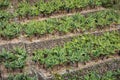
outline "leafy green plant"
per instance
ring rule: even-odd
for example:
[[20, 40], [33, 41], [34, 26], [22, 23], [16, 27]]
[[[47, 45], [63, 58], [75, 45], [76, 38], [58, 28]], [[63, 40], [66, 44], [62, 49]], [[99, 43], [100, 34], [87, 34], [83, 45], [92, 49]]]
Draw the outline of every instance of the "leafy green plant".
[[29, 12], [30, 14], [31, 7], [29, 3], [25, 1], [25, 2], [20, 3], [16, 12], [20, 15], [18, 16], [26, 15], [24, 16], [28, 16]]
[[0, 0], [0, 8], [9, 6], [9, 2], [10, 4], [9, 0]]
[[5, 20], [7, 20], [11, 18], [12, 16], [9, 12], [1, 10], [0, 11], [0, 21]]
[[21, 29], [21, 28], [20, 24], [14, 23], [4, 22], [2, 26], [1, 24], [0, 30], [1, 30], [0, 36], [7, 39], [11, 39], [19, 36]]
[[9, 75], [8, 79], [6, 80], [37, 80], [37, 78], [35, 77], [30, 77], [29, 75], [25, 74], [19, 74], [15, 75]]
[[16, 50], [15, 48], [13, 52], [8, 52], [5, 50], [4, 49], [0, 55], [0, 62], [2, 62], [5, 66], [7, 69], [14, 69], [12, 70], [16, 69], [20, 69], [24, 68], [25, 64], [26, 56], [27, 58], [26, 51], [20, 48], [16, 48]]

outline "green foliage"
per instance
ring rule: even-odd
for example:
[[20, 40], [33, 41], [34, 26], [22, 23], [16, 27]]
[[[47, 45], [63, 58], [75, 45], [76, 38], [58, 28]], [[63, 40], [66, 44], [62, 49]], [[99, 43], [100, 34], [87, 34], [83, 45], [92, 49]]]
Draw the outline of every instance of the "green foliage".
[[[100, 0], [102, 1], [102, 5], [108, 8], [108, 7], [111, 8], [117, 5], [119, 5], [120, 1], [118, 0]], [[119, 10], [119, 7], [118, 8]]]
[[[115, 14], [115, 12], [112, 10], [111, 11], [105, 11], [104, 13], [103, 12], [102, 13], [98, 12], [98, 13], [92, 15], [90, 14], [90, 20], [92, 19], [92, 21], [96, 21], [92, 23], [97, 25], [96, 26], [101, 26], [101, 27], [108, 26], [109, 24], [111, 24], [111, 23], [118, 23], [118, 21], [120, 18], [119, 18], [120, 16], [119, 13], [118, 14]], [[88, 25], [90, 25], [88, 24]], [[94, 18], [93, 17], [94, 17]], [[93, 19], [92, 18], [93, 18]]]
[[[115, 71], [109, 71], [103, 75], [100, 75], [95, 72], [91, 72], [90, 74], [84, 76], [84, 80], [116, 80], [120, 79], [120, 78], [118, 78], [120, 75], [120, 74], [119, 70]], [[117, 74], [119, 75], [116, 75]]]
[[9, 0], [0, 0], [0, 8], [9, 6], [9, 2], [10, 4]]
[[49, 68], [51, 68], [55, 66], [56, 65], [63, 64], [67, 62], [73, 62], [71, 63], [78, 62], [85, 62], [91, 60], [91, 58], [97, 58], [101, 56], [105, 56], [107, 55], [114, 54], [116, 50], [120, 50], [120, 39], [119, 35], [120, 36], [119, 32], [114, 32], [110, 33], [108, 32], [100, 36], [89, 35], [85, 35], [81, 36], [78, 38], [73, 39], [72, 41], [65, 44], [64, 46], [60, 47], [60, 46], [50, 49], [39, 50], [34, 53], [33, 61], [37, 61], [41, 64], [45, 65]]
[[29, 75], [25, 74], [16, 74], [18, 75], [13, 75], [15, 76], [11, 75], [9, 76], [7, 80], [37, 80], [36, 77], [30, 77]]
[[9, 13], [9, 12], [1, 10], [0, 11], [0, 21], [3, 20], [7, 20], [11, 17], [13, 16]]
[[112, 1], [108, 0], [56, 0], [58, 1], [54, 0], [48, 1], [40, 0], [39, 1], [34, 4], [35, 5], [30, 5], [30, 3], [26, 1], [19, 3], [19, 5], [16, 11], [17, 12], [19, 16], [25, 16], [27, 14], [33, 16], [35, 16], [41, 14], [46, 14], [44, 15], [50, 14], [56, 11], [63, 10], [65, 10], [69, 12], [71, 9], [82, 8], [80, 9], [87, 7], [92, 7], [105, 5], [109, 3], [109, 2], [112, 3]]
[[27, 55], [26, 56], [26, 51], [20, 48], [16, 48], [16, 50], [15, 48], [13, 52], [8, 52], [5, 50], [4, 49], [0, 55], [0, 63], [3, 63], [7, 69], [14, 69], [12, 70], [17, 69], [21, 69], [25, 66], [25, 62]]
[[110, 6], [106, 6], [115, 10], [120, 10], [120, 0], [113, 0], [113, 2]]
[[19, 3], [19, 5], [17, 11], [17, 12], [19, 15], [20, 16], [29, 14], [31, 8], [29, 3], [25, 1], [26, 2]]
[[[16, 10], [12, 16], [24, 16], [24, 17], [28, 16], [26, 17], [31, 16], [39, 16], [37, 15], [42, 14], [47, 15], [55, 12], [61, 10], [65, 10], [69, 12], [70, 10], [74, 9], [78, 9], [78, 8], [80, 9], [88, 7], [93, 7], [91, 8], [98, 6], [105, 6], [112, 7], [116, 8], [119, 7], [119, 0], [56, 0], [58, 1], [54, 0], [48, 1], [40, 0], [38, 1], [32, 5], [28, 2], [30, 1], [21, 1], [18, 5], [17, 9]], [[0, 0], [0, 7], [4, 7], [9, 5], [10, 4], [9, 0]]]
[[1, 23], [0, 21], [0, 36], [3, 38], [7, 39], [11, 39], [19, 36], [20, 34], [21, 28], [22, 28], [20, 24], [14, 23], [10, 23], [6, 21], [2, 21]]

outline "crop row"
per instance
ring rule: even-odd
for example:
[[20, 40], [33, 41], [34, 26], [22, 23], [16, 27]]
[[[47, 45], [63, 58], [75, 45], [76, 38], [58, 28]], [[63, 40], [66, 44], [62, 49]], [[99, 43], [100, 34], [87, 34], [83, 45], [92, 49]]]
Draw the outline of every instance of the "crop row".
[[103, 3], [102, 2], [101, 0], [91, 0], [93, 1], [89, 0], [59, 0], [55, 1], [57, 0], [52, 0], [47, 2], [43, 0], [38, 1], [35, 5], [33, 5], [31, 6], [28, 2], [24, 2], [20, 3], [18, 7], [17, 12], [19, 16], [31, 15], [32, 16], [42, 14], [48, 14], [52, 13], [56, 11], [63, 10], [67, 10], [68, 11], [72, 9], [79, 8], [84, 8], [88, 6], [99, 6]]
[[102, 75], [100, 75], [96, 72], [90, 72], [89, 74], [85, 75], [82, 77], [78, 75], [68, 75], [68, 78], [64, 78], [59, 76], [56, 76], [56, 79], [53, 80], [69, 80], [67, 79], [72, 80], [119, 80], [120, 78], [120, 70], [119, 69], [115, 71], [109, 71], [105, 73]]
[[23, 2], [19, 4], [17, 9], [16, 11], [19, 16], [26, 16], [30, 15], [31, 16], [35, 16], [41, 14], [47, 15], [60, 10], [66, 10], [68, 12], [73, 9], [82, 9], [87, 7], [91, 7], [102, 6], [107, 4], [111, 5], [109, 4], [112, 4], [113, 1], [111, 0], [59, 0], [55, 1], [57, 0], [53, 0], [47, 1], [41, 0], [37, 2], [33, 5], [30, 5], [30, 3], [26, 1], [27, 2]]
[[39, 50], [34, 52], [33, 61], [37, 62], [42, 65], [43, 65], [47, 68], [53, 68], [54, 66], [61, 65], [68, 63], [84, 62], [94, 59], [98, 58], [102, 56], [103, 56], [103, 57], [115, 54], [120, 51], [120, 33], [118, 32], [107, 32], [102, 35], [98, 36], [90, 35], [91, 34], [87, 35], [83, 35], [79, 37], [72, 40], [72, 41], [65, 44], [63, 45], [65, 46], [58, 46], [54, 48], [50, 49]]
[[[58, 12], [64, 10], [68, 12], [70, 12], [68, 11], [75, 9], [73, 10], [80, 9], [78, 10], [82, 9], [81, 10], [87, 7], [87, 8], [90, 7], [90, 8], [93, 7], [99, 6], [103, 6], [108, 4], [109, 5], [113, 4], [113, 0], [56, 0], [58, 1], [54, 0], [47, 1], [43, 0], [40, 0], [35, 3], [32, 5], [28, 2], [30, 1], [24, 0], [26, 1], [22, 1], [19, 3], [18, 4], [17, 9], [16, 7], [15, 12], [11, 15], [15, 17], [18, 16], [23, 16], [27, 17], [29, 16], [33, 16], [44, 15], [42, 16], [46, 15], [50, 15], [51, 13]], [[2, 6], [8, 6], [9, 4], [9, 0], [1, 0], [0, 4], [0, 8]], [[115, 2], [117, 2], [116, 0]]]
[[[56, 75], [56, 76], [54, 80], [69, 80], [67, 79], [72, 80], [116, 80], [120, 79], [120, 70], [119, 69], [115, 71], [109, 71], [103, 74], [104, 75], [100, 75], [96, 72], [90, 72], [89, 74], [85, 75], [82, 77], [83, 76], [73, 75], [67, 75], [70, 76], [66, 79], [63, 78], [63, 77]], [[24, 74], [17, 74], [15, 75], [10, 75], [8, 78], [8, 80], [37, 80], [37, 78], [35, 76], [33, 77], [28, 76], [30, 75]]]
[[2, 38], [6, 38], [11, 39], [19, 36], [21, 32], [22, 33], [23, 33], [29, 37], [34, 36], [39, 36], [47, 34], [52, 34], [58, 32], [56, 33], [62, 34], [60, 33], [64, 34], [70, 32], [78, 32], [82, 31], [98, 29], [100, 28], [102, 29], [109, 26], [110, 28], [110, 25], [115, 24], [119, 24], [120, 22], [120, 17], [119, 13], [116, 12], [112, 10], [108, 10], [104, 11], [100, 11], [95, 13], [91, 13], [85, 16], [84, 16], [80, 14], [76, 14], [72, 16], [65, 16], [61, 18], [57, 19], [59, 18], [52, 19], [48, 19], [44, 21], [32, 21], [26, 24], [11, 23], [7, 21], [1, 20], [0, 25], [1, 26], [0, 29], [0, 35]]

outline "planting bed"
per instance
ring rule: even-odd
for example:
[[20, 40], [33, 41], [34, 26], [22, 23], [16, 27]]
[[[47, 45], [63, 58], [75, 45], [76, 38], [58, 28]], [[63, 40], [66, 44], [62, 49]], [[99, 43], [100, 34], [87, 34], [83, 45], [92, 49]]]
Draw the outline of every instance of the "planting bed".
[[119, 80], [120, 78], [120, 10], [108, 9], [109, 8], [119, 5], [119, 0], [61, 0], [20, 0], [1, 0], [0, 3], [0, 80]]
[[[103, 34], [96, 34], [98, 35], [88, 34], [82, 35], [79, 37], [73, 38], [72, 41], [69, 42], [64, 44], [63, 47], [59, 46], [55, 48], [50, 49], [46, 49], [37, 51], [35, 51], [34, 55], [28, 54], [26, 65], [28, 68], [24, 69], [29, 71], [27, 72], [30, 72], [31, 69], [34, 68], [37, 72], [39, 75], [39, 71], [43, 73], [40, 73], [47, 77], [52, 74], [55, 74], [59, 72], [63, 71], [63, 72], [67, 70], [72, 69], [74, 70], [74, 68], [79, 69], [80, 64], [83, 64], [81, 65], [86, 66], [88, 64], [90, 67], [90, 62], [91, 60], [94, 64], [94, 60], [95, 61], [99, 62], [102, 58], [102, 60], [106, 60], [110, 58], [113, 59], [115, 57], [116, 60], [118, 55], [119, 57], [120, 41], [120, 35], [118, 31], [116, 31], [111, 32], [106, 32]], [[12, 58], [8, 58], [11, 56], [12, 57], [12, 55], [12, 54], [10, 51], [9, 53], [4, 51], [4, 52], [2, 51], [3, 54], [0, 55], [1, 56], [2, 63], [4, 63], [4, 66], [7, 68], [4, 61], [4, 57], [3, 60], [2, 58], [4, 55], [8, 56], [7, 58], [11, 60]], [[19, 49], [18, 49], [16, 53], [16, 51], [12, 51], [16, 54], [20, 52], [23, 53], [23, 50]], [[9, 72], [9, 68], [15, 73], [16, 71], [16, 67], [14, 71], [14, 68], [15, 66], [11, 69], [11, 65], [10, 64], [8, 70]], [[18, 71], [19, 73], [23, 71], [25, 70], [20, 70], [22, 69], [21, 68], [17, 66], [17, 73]], [[19, 59], [18, 57], [18, 60], [25, 57], [20, 56], [22, 57]], [[68, 51], [69, 54], [66, 54], [66, 51]], [[107, 46], [105, 43], [105, 42], [107, 42]], [[118, 64], [119, 66], [119, 62], [118, 60]], [[14, 55], [13, 60], [15, 57]], [[86, 40], [87, 42], [87, 43], [85, 42]], [[84, 48], [81, 47], [84, 46]], [[10, 55], [7, 54], [11, 54], [11, 55]], [[26, 67], [21, 67], [24, 68]], [[89, 47], [88, 45], [89, 43]], [[112, 56], [113, 58], [111, 58]], [[34, 62], [35, 60], [35, 64]], [[15, 65], [17, 64], [13, 64]], [[117, 67], [119, 67], [118, 65]], [[104, 43], [104, 46], [103, 44]], [[82, 45], [83, 44], [85, 45]], [[48, 62], [49, 61], [51, 62]]]

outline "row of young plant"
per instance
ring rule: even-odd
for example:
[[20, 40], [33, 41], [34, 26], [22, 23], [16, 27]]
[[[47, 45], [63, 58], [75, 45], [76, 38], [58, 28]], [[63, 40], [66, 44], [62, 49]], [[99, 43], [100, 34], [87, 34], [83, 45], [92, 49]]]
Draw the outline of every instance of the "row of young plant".
[[56, 11], [63, 10], [67, 10], [68, 11], [72, 9], [79, 8], [84, 8], [88, 6], [99, 6], [103, 3], [99, 0], [91, 0], [93, 1], [89, 0], [56, 0], [58, 1], [54, 0], [48, 1], [41, 0], [37, 2], [35, 2], [37, 3], [31, 6], [29, 2], [25, 1], [27, 2], [23, 2], [18, 5], [17, 12], [19, 16], [23, 16], [27, 15], [25, 16], [29, 15], [33, 16], [41, 14], [48, 14], [52, 13]]
[[2, 38], [6, 38], [11, 39], [19, 36], [21, 32], [22, 33], [23, 33], [29, 37], [34, 36], [41, 36], [47, 34], [52, 34], [58, 32], [56, 33], [62, 34], [60, 33], [64, 34], [70, 32], [77, 32], [89, 30], [93, 30], [101, 28], [102, 29], [107, 27], [113, 24], [119, 24], [120, 22], [120, 14], [112, 10], [107, 10], [105, 11], [100, 11], [95, 13], [91, 13], [85, 16], [80, 14], [76, 14], [72, 16], [65, 16], [61, 18], [49, 19], [42, 21], [32, 21], [26, 24], [11, 23], [6, 21], [2, 21], [1, 19], [0, 26], [1, 26], [0, 29], [0, 35]]
[[0, 64], [3, 64], [4, 65], [6, 69], [12, 70], [19, 69], [23, 69], [25, 67], [26, 59], [27, 56], [26, 51], [20, 48], [15, 48], [17, 49], [13, 49], [15, 50], [10, 52], [11, 51], [7, 51], [3, 49], [2, 53], [0, 53]]
[[62, 18], [58, 19], [50, 19], [43, 21], [37, 21], [39, 22], [34, 21], [27, 23], [29, 24], [23, 25], [25, 26], [25, 30], [24, 28], [26, 34], [29, 36], [38, 34], [39, 35], [46, 34], [50, 33], [49, 34], [56, 32], [55, 31], [62, 33], [64, 33], [73, 32], [74, 30], [78, 31], [76, 30], [80, 31], [79, 30], [83, 31], [92, 29], [101, 28], [105, 28], [103, 27], [108, 26], [113, 23], [118, 24], [120, 20], [120, 16], [119, 13], [115, 13], [117, 12], [106, 10], [108, 11], [101, 11], [94, 13], [89, 14], [86, 16], [80, 14], [76, 14], [72, 16], [66, 17], [66, 16]]
[[[113, 3], [113, 1], [113, 0], [56, 0], [58, 1], [54, 0], [49, 0], [51, 1], [47, 0], [49, 1], [41, 0], [40, 0], [38, 1], [33, 5], [30, 4], [29, 1], [27, 1], [19, 3], [18, 7], [16, 11], [19, 16], [26, 16], [30, 15], [31, 16], [35, 16], [41, 14], [47, 15], [60, 10], [66, 10], [68, 12], [73, 9], [79, 9], [77, 8], [82, 9], [88, 7], [92, 8], [90, 7], [103, 6], [109, 4], [109, 5]], [[115, 0], [114, 1], [115, 2], [116, 2]]]
[[[82, 77], [77, 75], [68, 75], [68, 78], [64, 78], [58, 75], [57, 74], [54, 80], [69, 80], [67, 79], [72, 80], [119, 80], [120, 78], [120, 70], [119, 69], [115, 71], [109, 71], [105, 73], [103, 74], [105, 75], [100, 75], [96, 72], [92, 72]], [[7, 80], [37, 80], [37, 78], [35, 77], [30, 77], [29, 75], [23, 74], [16, 74], [18, 75], [13, 75], [15, 76], [11, 75], [7, 78], [9, 79]]]
[[[54, 12], [58, 12], [57, 11], [59, 12], [61, 10], [66, 10], [68, 12], [73, 9], [81, 9], [81, 10], [87, 7], [91, 7], [100, 6], [109, 5], [113, 4], [113, 0], [56, 0], [58, 1], [54, 0], [47, 1], [43, 0], [40, 0], [35, 3], [33, 4], [35, 5], [31, 5], [28, 0], [23, 0], [25, 1], [21, 1], [19, 4], [18, 2], [18, 6], [14, 13], [11, 15], [15, 17], [20, 16], [24, 16], [26, 17], [31, 16], [46, 15], [50, 14]], [[7, 6], [9, 5], [10, 1], [8, 0], [1, 0], [0, 3], [0, 7]], [[7, 12], [8, 11], [4, 12], [7, 13]], [[115, 2], [117, 2], [116, 0]]]
[[67, 43], [62, 46], [58, 46], [54, 48], [50, 49], [39, 50], [35, 51], [33, 57], [33, 61], [34, 61], [46, 67], [47, 68], [53, 68], [55, 66], [61, 65], [69, 63], [86, 62], [100, 57], [103, 56], [103, 57], [115, 54], [119, 52], [120, 50], [120, 33], [118, 32], [107, 32], [102, 35], [98, 36], [96, 36], [91, 34], [85, 35], [80, 36], [74, 39], [70, 42]]
[[120, 69], [119, 69], [115, 71], [109, 71], [103, 74], [104, 75], [99, 75], [99, 73], [95, 72], [91, 72], [88, 74], [82, 77], [78, 75], [77, 75], [73, 74], [75, 75], [69, 74], [68, 73], [67, 78], [64, 78], [58, 75], [55, 76], [57, 77], [53, 80], [119, 80], [120, 78]]

